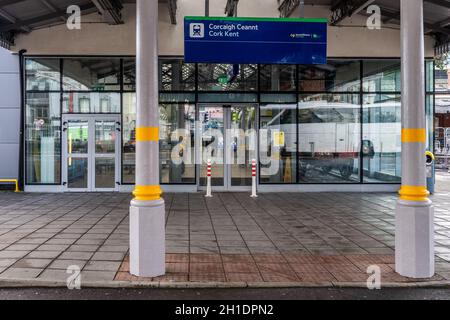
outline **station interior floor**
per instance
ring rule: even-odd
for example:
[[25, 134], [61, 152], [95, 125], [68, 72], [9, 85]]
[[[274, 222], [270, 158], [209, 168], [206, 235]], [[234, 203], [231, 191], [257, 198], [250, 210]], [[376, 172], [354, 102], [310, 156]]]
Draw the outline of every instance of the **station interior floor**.
[[[251, 199], [248, 193], [217, 193], [208, 200], [202, 193], [164, 194], [166, 205], [166, 257], [167, 275], [161, 278], [145, 279], [149, 281], [238, 282], [365, 282], [367, 278], [367, 267], [374, 264], [381, 266], [387, 281], [396, 282], [412, 281], [401, 277], [394, 272], [394, 216], [397, 194], [314, 193], [310, 194], [276, 193], [262, 194], [256, 199]], [[0, 280], [17, 279], [41, 279], [66, 281], [68, 266], [77, 265], [82, 269], [85, 281], [124, 281], [143, 280], [129, 275], [128, 250], [128, 209], [131, 196], [127, 194], [96, 193], [40, 194], [1, 192], [0, 197]], [[439, 174], [437, 191], [433, 198], [436, 214], [435, 219], [436, 281], [450, 280], [450, 174]]]

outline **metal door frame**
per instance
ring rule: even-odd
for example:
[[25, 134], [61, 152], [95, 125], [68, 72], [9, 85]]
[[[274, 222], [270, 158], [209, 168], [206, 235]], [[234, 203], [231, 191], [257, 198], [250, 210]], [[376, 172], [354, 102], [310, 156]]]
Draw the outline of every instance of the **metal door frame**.
[[[115, 192], [119, 191], [121, 175], [121, 116], [118, 114], [98, 114], [94, 115], [90, 114], [64, 114], [62, 117], [63, 128], [62, 137], [62, 167], [63, 189], [64, 192]], [[88, 123], [88, 155], [83, 157], [88, 159], [88, 183], [87, 188], [69, 188], [68, 183], [68, 161], [69, 155], [68, 151], [67, 130], [67, 122], [76, 120], [85, 121]], [[115, 183], [114, 188], [95, 188], [95, 158], [102, 158], [102, 156], [97, 156], [95, 149], [95, 125], [96, 121], [114, 121], [116, 125], [115, 156]], [[113, 158], [104, 156], [103, 156], [103, 158]]]
[[[231, 107], [251, 107], [255, 108], [255, 123], [256, 135], [259, 131], [259, 105], [256, 103], [198, 103], [196, 106], [196, 120], [195, 137], [195, 157], [196, 161], [202, 161], [202, 156], [200, 152], [201, 148], [200, 148], [202, 141], [201, 130], [201, 123], [199, 117], [199, 111], [200, 107], [223, 107], [224, 123], [224, 162], [225, 160], [224, 169], [224, 186], [212, 186], [212, 190], [216, 192], [237, 192], [250, 191], [252, 186], [231, 186], [231, 164], [229, 164], [228, 158], [229, 154], [225, 151], [228, 147], [228, 141], [227, 130], [231, 128]], [[199, 191], [206, 191], [206, 186], [201, 186], [200, 183], [201, 164], [196, 164], [197, 187]], [[258, 158], [259, 144], [257, 146], [256, 154]]]

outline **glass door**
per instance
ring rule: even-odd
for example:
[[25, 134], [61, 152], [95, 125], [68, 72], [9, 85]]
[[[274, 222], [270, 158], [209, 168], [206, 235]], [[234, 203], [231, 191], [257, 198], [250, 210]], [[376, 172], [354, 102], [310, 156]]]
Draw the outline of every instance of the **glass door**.
[[120, 133], [117, 129], [118, 121], [114, 121], [114, 119], [94, 119], [95, 141], [95, 147], [93, 157], [93, 161], [94, 169], [92, 173], [93, 179], [93, 191], [110, 191], [116, 189], [118, 184], [117, 173], [118, 146], [117, 144]]
[[198, 112], [197, 133], [197, 159], [200, 159], [199, 170], [199, 185], [200, 189], [204, 189], [206, 185], [207, 165], [208, 160], [211, 160], [211, 164], [212, 178], [211, 179], [213, 190], [220, 191], [228, 191], [250, 190], [252, 179], [252, 159], [256, 159], [257, 149], [256, 114], [257, 110], [256, 106], [238, 105], [199, 105]]
[[65, 122], [65, 128], [63, 129], [65, 133], [66, 149], [67, 154], [65, 158], [67, 178], [64, 183], [68, 190], [77, 191], [85, 191], [90, 188], [88, 170], [89, 172], [89, 154], [90, 150], [89, 137], [89, 120], [69, 119]]
[[63, 117], [63, 181], [66, 191], [71, 192], [105, 192], [118, 190], [120, 173], [119, 169], [120, 159], [119, 155], [120, 141], [120, 120], [119, 116], [113, 115], [98, 116], [86, 115], [67, 115]]
[[197, 137], [199, 140], [196, 145], [199, 146], [198, 149], [197, 159], [200, 159], [199, 185], [202, 187], [206, 187], [207, 164], [209, 159], [211, 162], [211, 167], [212, 171], [211, 184], [216, 190], [224, 190], [226, 186], [225, 176], [226, 172], [224, 147], [225, 148], [226, 109], [222, 105], [214, 106], [211, 105], [205, 106], [200, 105], [198, 110]]
[[256, 107], [252, 106], [231, 106], [229, 109], [230, 128], [229, 133], [229, 147], [227, 147], [231, 154], [228, 158], [230, 159], [228, 164], [229, 168], [229, 174], [228, 178], [229, 182], [229, 189], [246, 188], [250, 188], [252, 183], [252, 159], [257, 160], [257, 143], [256, 120]]

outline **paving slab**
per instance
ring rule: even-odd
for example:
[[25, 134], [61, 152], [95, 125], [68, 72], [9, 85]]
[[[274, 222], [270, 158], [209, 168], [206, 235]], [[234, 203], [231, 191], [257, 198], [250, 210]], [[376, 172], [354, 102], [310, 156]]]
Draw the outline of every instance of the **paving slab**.
[[53, 261], [50, 259], [36, 259], [26, 258], [24, 259], [18, 260], [14, 265], [13, 263], [12, 268], [37, 268], [41, 269], [46, 267]]
[[21, 279], [26, 280], [30, 279], [34, 279], [45, 269], [29, 268], [8, 268], [8, 269], [0, 274], [0, 279]]
[[40, 280], [49, 281], [47, 282], [61, 281], [65, 283], [70, 275], [66, 271], [66, 269], [47, 269], [41, 273], [37, 279]]
[[53, 269], [66, 270], [70, 267], [72, 266], [76, 266], [80, 268], [80, 271], [86, 265], [87, 261], [85, 260], [73, 260], [59, 259], [55, 259], [48, 267], [49, 269]]
[[[164, 286], [172, 284], [179, 286], [252, 286], [326, 284], [331, 285], [360, 284], [368, 278], [364, 272], [368, 264], [378, 264], [385, 274], [386, 280], [396, 284], [432, 283], [402, 278], [393, 272], [396, 194], [332, 193], [300, 194], [262, 193], [258, 199], [250, 199], [248, 193], [216, 193], [213, 199], [205, 199], [203, 194], [165, 194], [167, 217], [166, 233], [167, 273], [164, 277], [141, 279], [130, 275], [128, 263], [128, 207], [131, 196], [127, 194], [26, 194], [0, 193], [0, 279], [21, 279], [22, 284], [36, 280], [65, 282], [69, 275], [66, 271], [68, 266], [80, 266], [85, 282], [100, 281], [109, 285], [129, 283]], [[450, 200], [450, 192], [439, 192], [433, 196], [436, 213], [436, 265], [437, 275], [432, 281], [443, 284], [450, 279]]]
[[92, 260], [109, 261], [122, 261], [125, 255], [125, 253], [115, 252], [98, 252], [93, 255]]
[[86, 271], [106, 271], [117, 272], [122, 262], [118, 261], [89, 261], [85, 266], [83, 270]]
[[27, 258], [44, 259], [53, 259], [60, 255], [62, 251], [40, 251], [36, 250], [31, 252], [26, 256]]
[[57, 258], [63, 259], [76, 260], [83, 260], [87, 261], [90, 260], [94, 253], [92, 252], [81, 252], [71, 251], [67, 251], [63, 253]]

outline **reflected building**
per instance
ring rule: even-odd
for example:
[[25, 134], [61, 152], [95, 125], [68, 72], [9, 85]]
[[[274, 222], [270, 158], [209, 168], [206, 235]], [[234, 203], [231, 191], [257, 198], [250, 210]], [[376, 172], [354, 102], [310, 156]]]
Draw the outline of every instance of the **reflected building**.
[[[201, 189], [205, 186], [206, 162], [213, 158], [213, 186], [218, 190], [246, 190], [251, 184], [251, 161], [258, 160], [258, 183], [260, 187], [306, 185], [324, 185], [399, 184], [401, 180], [401, 145], [400, 141], [401, 121], [401, 90], [400, 61], [396, 59], [330, 59], [326, 65], [263, 65], [189, 64], [178, 58], [161, 58], [159, 62], [160, 160], [160, 183], [168, 187], [186, 187]], [[26, 185], [55, 185], [69, 191], [73, 189], [100, 190], [132, 190], [135, 173], [136, 114], [135, 58], [131, 57], [102, 57], [53, 58], [26, 57]], [[427, 61], [427, 109], [429, 117], [429, 140], [432, 147], [434, 86], [433, 61]]]

